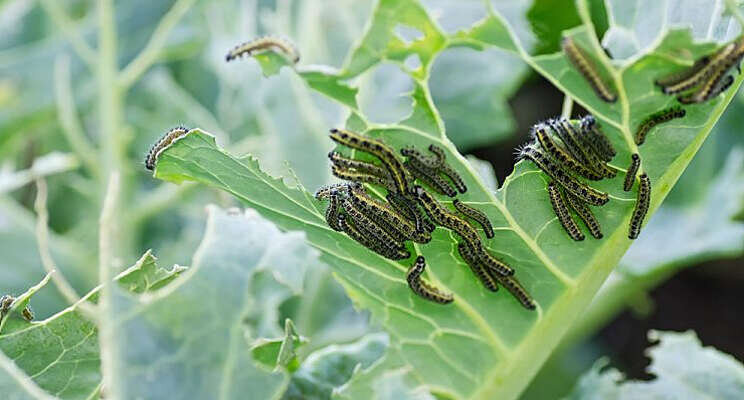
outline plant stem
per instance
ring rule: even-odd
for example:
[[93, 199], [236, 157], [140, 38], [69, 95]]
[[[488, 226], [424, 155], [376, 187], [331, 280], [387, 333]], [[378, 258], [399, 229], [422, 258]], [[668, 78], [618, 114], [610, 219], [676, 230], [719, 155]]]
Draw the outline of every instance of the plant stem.
[[76, 53], [91, 69], [95, 69], [96, 65], [96, 58], [93, 49], [86, 43], [81, 35], [75, 29], [73, 21], [69, 17], [61, 8], [58, 1], [54, 0], [43, 0], [40, 2], [42, 7], [54, 22], [62, 31], [69, 40]]
[[573, 100], [572, 99], [569, 95], [565, 95], [564, 98], [563, 102], [561, 115], [565, 118], [570, 119], [572, 111], [573, 104]]

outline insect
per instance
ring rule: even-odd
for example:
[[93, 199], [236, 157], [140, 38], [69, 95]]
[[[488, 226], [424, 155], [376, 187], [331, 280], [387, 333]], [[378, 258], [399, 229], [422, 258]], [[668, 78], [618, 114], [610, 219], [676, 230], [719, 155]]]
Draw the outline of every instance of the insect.
[[665, 94], [674, 94], [683, 92], [696, 86], [708, 79], [721, 64], [726, 62], [726, 59], [730, 57], [736, 46], [734, 43], [729, 43], [717, 52], [711, 57], [704, 57], [698, 60], [688, 71], [684, 71], [674, 75], [678, 75], [682, 79], [672, 80], [673, 76], [658, 80], [657, 83]]
[[167, 148], [177, 140], [186, 135], [189, 131], [188, 129], [182, 126], [178, 126], [171, 129], [162, 136], [150, 149], [147, 154], [145, 161], [145, 167], [149, 170], [154, 170], [157, 159], [161, 152]]
[[615, 171], [607, 167], [605, 163], [594, 150], [585, 135], [577, 131], [571, 122], [564, 118], [559, 118], [561, 119], [548, 121], [551, 127], [562, 139], [576, 159], [581, 161], [585, 166], [601, 176], [611, 178], [615, 176]]
[[415, 186], [414, 188], [417, 198], [426, 212], [432, 220], [436, 223], [452, 230], [458, 234], [467, 244], [473, 251], [476, 256], [484, 265], [500, 275], [512, 275], [515, 271], [509, 266], [494, 257], [486, 251], [477, 233], [473, 227], [464, 220], [448, 210], [438, 202], [427, 192], [421, 186]]
[[243, 43], [234, 47], [226, 56], [226, 61], [231, 61], [243, 56], [244, 55], [252, 56], [259, 53], [267, 51], [277, 51], [296, 64], [300, 59], [299, 51], [290, 42], [283, 39], [271, 36], [267, 36], [255, 40]]
[[563, 49], [569, 60], [578, 71], [587, 81], [599, 98], [608, 103], [614, 103], [617, 99], [617, 97], [602, 79], [595, 66], [580, 47], [570, 37], [564, 37], [561, 43]]
[[648, 211], [650, 203], [650, 197], [651, 191], [650, 180], [647, 174], [643, 173], [639, 177], [640, 182], [637, 196], [637, 200], [631, 219], [628, 238], [635, 239], [639, 236], [643, 221]]
[[580, 124], [583, 138], [584, 136], [595, 151], [603, 161], [608, 162], [616, 155], [616, 151], [605, 134], [601, 132], [595, 118], [591, 115], [586, 115], [581, 118]]
[[493, 228], [488, 218], [482, 211], [478, 210], [473, 207], [461, 202], [459, 199], [454, 199], [453, 202], [454, 207], [460, 212], [464, 215], [471, 218], [477, 222], [481, 225], [487, 238], [494, 238], [494, 233]]
[[[409, 158], [416, 160], [419, 164], [424, 166], [429, 169], [436, 170], [442, 165], [444, 161], [443, 153], [436, 152], [433, 156], [427, 156], [423, 154], [412, 146], [407, 147], [403, 148], [399, 151], [404, 157]], [[430, 150], [432, 146], [435, 147], [437, 146], [431, 145]], [[442, 150], [438, 148], [436, 149]]]
[[332, 174], [341, 179], [351, 181], [353, 182], [366, 183], [378, 185], [388, 188], [395, 188], [394, 184], [391, 180], [383, 178], [379, 176], [338, 167], [334, 165], [332, 168]]
[[678, 97], [678, 101], [683, 104], [701, 103], [717, 96], [728, 89], [734, 83], [734, 76], [729, 75], [718, 81], [714, 86], [704, 87], [698, 92]]
[[663, 78], [659, 78], [654, 82], [657, 86], [661, 87], [665, 94], [672, 94], [666, 92], [670, 89], [664, 89], [666, 88], [684, 81], [688, 81], [702, 70], [709, 64], [711, 60], [710, 56], [706, 55], [697, 59], [691, 67], [682, 71], [671, 74]]
[[568, 191], [575, 195], [583, 201], [593, 205], [600, 206], [605, 204], [609, 201], [609, 197], [606, 193], [598, 191], [582, 183], [577, 181], [570, 176], [557, 165], [551, 161], [537, 148], [533, 145], [526, 145], [519, 152], [520, 158], [526, 158], [530, 160], [534, 163], [549, 176], [555, 180]]
[[331, 161], [333, 165], [341, 169], [351, 169], [358, 172], [377, 176], [382, 179], [389, 179], [389, 176], [384, 169], [372, 163], [353, 159], [345, 157], [336, 151], [331, 151], [328, 155], [329, 160]]
[[329, 195], [329, 205], [326, 210], [325, 215], [326, 221], [331, 228], [337, 231], [343, 231], [343, 229], [338, 223], [340, 212], [340, 202], [338, 192], [336, 189], [332, 189]]
[[681, 118], [686, 115], [686, 111], [677, 105], [654, 113], [643, 120], [636, 131], [635, 138], [635, 142], [638, 146], [643, 144], [648, 133], [653, 127], [659, 124], [667, 122], [677, 118]]
[[635, 182], [636, 178], [640, 165], [640, 158], [639, 154], [635, 153], [631, 155], [631, 163], [627, 170], [626, 175], [624, 181], [623, 190], [627, 192], [631, 190]]
[[353, 224], [347, 220], [348, 216], [344, 214], [340, 214], [337, 223], [348, 236], [369, 249], [384, 257], [396, 260], [410, 257], [409, 253], [407, 257], [403, 257], [405, 253], [399, 255], [397, 251], [393, 251], [379, 243], [366, 234], [361, 231]]
[[533, 135], [541, 146], [548, 154], [560, 164], [572, 171], [588, 179], [595, 180], [601, 180], [604, 176], [587, 167], [576, 159], [565, 149], [555, 142], [547, 131], [547, 127], [541, 123], [532, 128]]
[[317, 189], [314, 196], [317, 200], [323, 200], [328, 198], [333, 190], [346, 190], [348, 185], [347, 183], [336, 183], [334, 184], [324, 185]]
[[437, 172], [424, 167], [414, 159], [410, 159], [403, 163], [405, 167], [418, 179], [439, 193], [450, 197], [454, 197], [457, 195], [457, 191], [453, 188], [441, 177], [437, 173]]
[[550, 181], [547, 188], [551, 205], [562, 226], [573, 240], [577, 241], [581, 241], [585, 239], [585, 237], [573, 219], [566, 205], [562, 194], [554, 182]]
[[396, 157], [391, 147], [378, 140], [372, 139], [347, 130], [332, 129], [330, 132], [330, 138], [337, 143], [344, 145], [351, 148], [366, 152], [375, 156], [381, 160], [389, 175], [393, 179], [395, 189], [400, 193], [404, 194], [409, 193], [409, 178], [403, 165]]
[[458, 252], [462, 258], [474, 274], [488, 290], [495, 292], [498, 290], [498, 286], [497, 282], [487, 271], [481, 264], [476, 257], [469, 245], [462, 243], [458, 243]]
[[507, 289], [520, 303], [523, 307], [529, 310], [534, 310], [536, 307], [535, 302], [526, 290], [517, 279], [516, 277], [510, 276], [503, 277], [498, 277], [499, 283]]
[[603, 236], [599, 222], [596, 217], [588, 207], [588, 206], [575, 196], [567, 192], [566, 198], [567, 198], [569, 207], [576, 212], [576, 213], [582, 220], [589, 230], [592, 236], [597, 239], [603, 238]]
[[30, 307], [28, 307], [28, 306], [24, 308], [21, 313], [23, 318], [27, 321], [30, 322], [34, 320], [35, 316], [33, 312]]
[[413, 223], [409, 222], [405, 217], [392, 209], [388, 205], [377, 201], [368, 196], [361, 185], [355, 185], [351, 187], [350, 195], [353, 204], [362, 210], [376, 222], [379, 226], [385, 230], [392, 236], [399, 240], [412, 240], [415, 242], [424, 244], [431, 241], [431, 236], [428, 232], [422, 231], [418, 231]]
[[453, 295], [449, 293], [446, 293], [422, 280], [421, 276], [426, 267], [425, 257], [421, 256], [418, 256], [413, 264], [409, 269], [406, 275], [406, 279], [410, 288], [414, 293], [423, 298], [440, 304], [447, 304], [453, 302]]
[[405, 250], [405, 246], [394, 238], [391, 234], [386, 231], [371, 219], [361, 210], [357, 207], [348, 198], [344, 198], [341, 203], [344, 209], [349, 215], [354, 223], [362, 232], [366, 232], [375, 242], [379, 243], [393, 251], [397, 251], [402, 255]]
[[424, 216], [416, 203], [407, 197], [397, 193], [391, 192], [386, 195], [386, 200], [390, 203], [392, 207], [407, 219], [415, 224], [417, 231], [430, 233], [434, 231], [435, 225]]

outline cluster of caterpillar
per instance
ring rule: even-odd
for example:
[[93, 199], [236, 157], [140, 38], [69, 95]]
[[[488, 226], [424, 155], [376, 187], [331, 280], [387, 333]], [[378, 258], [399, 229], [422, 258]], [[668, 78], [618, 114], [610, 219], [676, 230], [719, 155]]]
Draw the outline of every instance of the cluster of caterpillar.
[[[0, 298], [0, 322], [2, 321], [11, 309], [13, 305], [16, 300], [16, 298], [10, 295], [5, 295]], [[35, 317], [33, 312], [29, 306], [25, 306], [21, 311], [21, 315], [26, 321], [31, 322]]]
[[543, 171], [552, 179], [547, 188], [551, 205], [562, 226], [574, 241], [583, 241], [586, 237], [574, 220], [570, 210], [577, 214], [594, 238], [599, 239], [603, 237], [600, 224], [588, 205], [601, 207], [609, 201], [609, 194], [596, 190], [579, 179], [582, 178], [595, 181], [616, 176], [616, 171], [607, 164], [614, 156], [616, 152], [592, 115], [585, 115], [577, 124], [563, 117], [551, 119], [533, 126], [530, 132], [533, 140], [518, 150], [518, 159], [528, 159]]
[[660, 87], [665, 94], [670, 95], [680, 94], [676, 99], [683, 104], [703, 103], [715, 97], [729, 88], [734, 83], [734, 77], [728, 73], [734, 66], [739, 64], [744, 56], [744, 36], [741, 36], [727, 44], [712, 54], [706, 55], [696, 60], [692, 66], [684, 70], [656, 80], [655, 84]]
[[[366, 161], [345, 156], [338, 151], [329, 152], [328, 158], [331, 162], [333, 175], [348, 182], [323, 186], [315, 192], [316, 199], [327, 201], [326, 221], [332, 229], [346, 233], [349, 237], [374, 252], [389, 259], [400, 260], [412, 257], [406, 242], [425, 244], [431, 241], [431, 234], [438, 225], [452, 230], [461, 240], [458, 244], [459, 253], [485, 287], [494, 292], [501, 284], [526, 308], [535, 309], [535, 303], [513, 274], [514, 269], [488, 252], [471, 220], [480, 227], [487, 238], [494, 238], [494, 230], [485, 213], [457, 199], [452, 202], [455, 210], [450, 209], [419, 184], [425, 185], [437, 193], [451, 197], [467, 192], [467, 186], [459, 174], [447, 163], [445, 149], [432, 144], [427, 150], [432, 154], [425, 154], [410, 146], [400, 150], [406, 161], [401, 161], [392, 147], [379, 140], [345, 129], [331, 129], [330, 138], [338, 144], [374, 157], [375, 161]], [[442, 304], [452, 303], [453, 297], [421, 279], [426, 265], [423, 256], [418, 256], [407, 274], [407, 282], [413, 293], [427, 300]], [[375, 198], [366, 190], [364, 184], [375, 185], [386, 189], [384, 200]]]

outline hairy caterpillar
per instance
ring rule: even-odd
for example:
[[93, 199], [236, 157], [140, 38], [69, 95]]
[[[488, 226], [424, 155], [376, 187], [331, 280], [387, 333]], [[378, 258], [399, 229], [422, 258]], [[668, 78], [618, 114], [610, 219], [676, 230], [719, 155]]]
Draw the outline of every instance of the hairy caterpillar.
[[734, 76], [729, 75], [720, 80], [713, 86], [704, 86], [697, 92], [691, 94], [678, 97], [678, 101], [683, 104], [701, 103], [713, 98], [728, 89], [734, 83]]
[[418, 179], [439, 193], [450, 197], [454, 197], [457, 195], [457, 191], [453, 188], [442, 178], [437, 173], [437, 172], [426, 168], [422, 165], [412, 158], [404, 162], [404, 166]]
[[438, 173], [442, 173], [449, 178], [460, 193], [465, 193], [467, 188], [460, 175], [450, 166], [445, 163], [446, 155], [443, 149], [433, 144], [429, 145], [429, 151], [434, 154], [434, 160], [431, 156], [426, 156], [417, 150], [411, 147], [402, 149], [400, 153], [408, 158], [408, 164], [409, 168], [413, 168], [415, 173], [426, 176], [424, 180], [428, 179], [429, 181], [434, 183], [434, 188], [453, 198], [457, 194], [449, 194], [452, 190], [446, 182], [438, 177]]
[[526, 145], [519, 152], [520, 158], [527, 158], [537, 165], [544, 172], [556, 181], [567, 190], [589, 204], [600, 206], [606, 204], [609, 200], [607, 193], [603, 193], [577, 181], [567, 174], [558, 166], [551, 161], [538, 149], [532, 145]]
[[632, 216], [629, 228], [629, 239], [636, 239], [639, 235], [643, 221], [648, 211], [650, 203], [650, 197], [651, 191], [650, 180], [647, 174], [643, 173], [639, 177], [640, 182], [637, 197], [637, 201]]
[[588, 207], [582, 201], [572, 194], [568, 193], [566, 197], [570, 208], [573, 209], [582, 220], [594, 238], [599, 239], [603, 238], [603, 236], [599, 222], [596, 217]]
[[617, 99], [617, 97], [603, 80], [597, 71], [596, 67], [584, 53], [584, 51], [569, 37], [564, 37], [561, 43], [563, 49], [569, 60], [578, 71], [587, 81], [599, 98], [608, 103], [614, 103]]
[[404, 157], [414, 159], [419, 164], [424, 166], [429, 169], [433, 170], [437, 170], [444, 162], [444, 158], [437, 153], [433, 156], [427, 156], [423, 154], [412, 146], [403, 148], [399, 151]]
[[564, 118], [549, 121], [551, 127], [562, 139], [567, 138], [564, 141], [568, 149], [572, 152], [576, 159], [582, 161], [586, 167], [590, 169], [599, 175], [610, 178], [615, 176], [616, 172], [608, 167], [594, 150], [585, 137], [576, 130], [571, 122]]
[[31, 308], [27, 306], [27, 307], [24, 308], [21, 313], [23, 318], [27, 321], [30, 322], [34, 320], [35, 316]]
[[493, 228], [487, 216], [483, 212], [472, 207], [462, 202], [458, 199], [455, 199], [453, 202], [454, 207], [460, 212], [464, 215], [471, 218], [477, 222], [481, 225], [487, 238], [494, 238], [494, 233]]
[[417, 231], [430, 233], [434, 231], [435, 227], [433, 223], [426, 218], [421, 212], [417, 204], [408, 198], [397, 193], [391, 192], [386, 195], [386, 200], [390, 203], [393, 208], [410, 221], [414, 222]]
[[189, 130], [182, 126], [178, 126], [171, 129], [162, 136], [150, 149], [147, 154], [145, 161], [145, 167], [149, 170], [154, 170], [157, 159], [161, 152], [167, 148], [178, 139], [186, 135]]
[[226, 54], [226, 61], [231, 61], [243, 56], [244, 55], [252, 56], [255, 54], [267, 51], [277, 51], [285, 56], [295, 64], [301, 59], [299, 53], [293, 44], [283, 39], [271, 36], [265, 36], [236, 46]]
[[627, 192], [631, 190], [635, 182], [637, 173], [639, 169], [640, 165], [640, 158], [639, 154], [635, 153], [631, 155], [631, 163], [627, 170], [624, 181], [623, 190]]
[[341, 191], [346, 189], [348, 184], [346, 183], [336, 183], [332, 184], [324, 185], [317, 189], [314, 196], [317, 200], [323, 200], [329, 198], [330, 194], [335, 190]]
[[339, 201], [337, 190], [333, 188], [329, 195], [329, 205], [325, 212], [325, 216], [327, 224], [333, 229], [337, 231], [343, 231], [343, 229], [338, 223], [340, 211], [340, 199]]
[[593, 148], [602, 161], [609, 162], [616, 155], [616, 151], [607, 137], [600, 130], [595, 118], [591, 115], [586, 115], [581, 119], [580, 124], [582, 135]]
[[[717, 52], [705, 62], [701, 60], [695, 63], [687, 73], [683, 73], [684, 78], [672, 83], [666, 84], [656, 83], [661, 87], [663, 92], [668, 95], [671, 94], [681, 93], [698, 85], [709, 78], [722, 64], [726, 64], [729, 58], [736, 47], [735, 43], [729, 43]], [[671, 80], [670, 77], [662, 79], [662, 81]]]
[[458, 243], [458, 252], [462, 258], [474, 274], [488, 290], [495, 292], [498, 290], [498, 285], [496, 281], [481, 264], [476, 257], [469, 245], [462, 243]]
[[585, 239], [585, 237], [573, 219], [566, 205], [560, 190], [552, 180], [547, 187], [551, 205], [562, 226], [573, 240], [577, 241], [581, 241]]
[[636, 131], [635, 138], [635, 143], [638, 145], [642, 145], [645, 141], [646, 136], [651, 129], [656, 125], [670, 121], [677, 118], [681, 118], [686, 115], [686, 111], [678, 106], [668, 108], [654, 113], [643, 120]]
[[517, 279], [516, 277], [510, 276], [503, 277], [497, 277], [499, 283], [507, 289], [520, 303], [523, 307], [529, 310], [534, 310], [536, 306], [532, 298], [526, 290]]
[[599, 180], [603, 178], [602, 175], [588, 168], [582, 163], [577, 160], [565, 149], [553, 140], [546, 130], [546, 126], [539, 124], [533, 127], [532, 132], [533, 135], [541, 146], [548, 154], [560, 164], [566, 168], [588, 179], [595, 180]]
[[402, 255], [403, 251], [407, 252], [403, 243], [396, 240], [392, 235], [377, 224], [368, 216], [353, 204], [348, 198], [347, 198], [342, 200], [342, 205], [344, 209], [349, 215], [356, 226], [363, 232], [368, 233], [372, 240], [383, 245], [393, 251], [398, 251]]
[[348, 221], [346, 214], [340, 214], [338, 220], [338, 224], [348, 236], [365, 247], [384, 257], [395, 260], [404, 259], [410, 257], [410, 254], [406, 255], [405, 253], [397, 251], [392, 251], [387, 247], [384, 246], [361, 231], [353, 224]]
[[[16, 300], [16, 298], [10, 295], [5, 295], [0, 298], [0, 321], [2, 321], [12, 307]], [[26, 321], [31, 322], [34, 318], [34, 314], [30, 307], [26, 305], [21, 311], [21, 315]]]
[[338, 178], [349, 181], [362, 183], [366, 183], [378, 185], [388, 188], [389, 190], [395, 188], [394, 183], [390, 179], [386, 179], [379, 176], [340, 168], [334, 165], [332, 168], [332, 174]]
[[332, 129], [330, 132], [330, 138], [335, 142], [373, 155], [380, 159], [394, 182], [396, 190], [400, 193], [405, 194], [409, 193], [409, 178], [402, 164], [396, 157], [391, 147], [378, 140], [371, 139], [347, 130]]
[[437, 303], [444, 304], [451, 303], [453, 300], [453, 295], [449, 293], [446, 293], [422, 280], [421, 276], [427, 266], [423, 256], [418, 256], [413, 264], [409, 269], [406, 275], [406, 278], [409, 286], [414, 293], [423, 298]]
[[368, 196], [361, 185], [356, 185], [352, 187], [350, 192], [352, 203], [360, 209], [365, 210], [368, 216], [373, 216], [380, 227], [384, 229], [398, 240], [403, 239], [412, 240], [417, 243], [425, 244], [431, 241], [431, 235], [425, 231], [418, 231], [413, 223], [409, 222], [405, 217], [392, 209], [387, 205], [377, 201]]
[[361, 173], [378, 176], [382, 179], [389, 179], [389, 176], [384, 169], [370, 162], [356, 160], [345, 157], [338, 152], [332, 150], [328, 155], [329, 160], [331, 161], [333, 165], [341, 169], [351, 169]]
[[679, 72], [673, 73], [663, 78], [659, 78], [654, 82], [657, 86], [661, 87], [665, 94], [669, 94], [665, 88], [688, 80], [697, 74], [710, 63], [711, 59], [709, 55], [706, 55], [696, 60], [692, 66]]
[[478, 234], [473, 227], [464, 220], [448, 210], [438, 202], [427, 192], [419, 186], [414, 187], [417, 198], [430, 218], [436, 223], [452, 230], [458, 234], [471, 248], [479, 259], [485, 266], [502, 275], [512, 275], [515, 271], [510, 267], [491, 255], [485, 250]]

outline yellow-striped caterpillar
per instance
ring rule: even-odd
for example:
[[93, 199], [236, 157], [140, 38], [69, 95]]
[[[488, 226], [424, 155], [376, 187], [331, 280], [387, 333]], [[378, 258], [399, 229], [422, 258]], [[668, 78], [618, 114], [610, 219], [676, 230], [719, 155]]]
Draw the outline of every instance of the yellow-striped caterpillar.
[[616, 151], [607, 137], [600, 129], [595, 118], [591, 115], [586, 115], [581, 119], [580, 124], [582, 135], [591, 146], [602, 161], [609, 162], [616, 155]]
[[500, 275], [513, 275], [514, 270], [509, 266], [494, 257], [486, 251], [475, 229], [463, 219], [448, 210], [437, 201], [427, 192], [421, 186], [415, 186], [414, 191], [420, 203], [430, 218], [436, 223], [452, 230], [458, 234], [471, 248], [476, 256], [484, 265]]
[[553, 140], [551, 136], [547, 131], [547, 125], [539, 124], [532, 127], [532, 134], [541, 146], [548, 154], [560, 164], [564, 166], [571, 171], [588, 179], [595, 180], [601, 180], [604, 176], [589, 168], [583, 163], [574, 158], [569, 152]]
[[[711, 60], [711, 56], [707, 55], [696, 60], [692, 66], [682, 71], [673, 73], [663, 78], [659, 78], [654, 82], [657, 86], [661, 87], [665, 94], [671, 94], [675, 93], [670, 91], [676, 90], [671, 88], [674, 85], [680, 84], [682, 82], [686, 82], [690, 84], [692, 78], [697, 76], [698, 81], [703, 76], [698, 74], [707, 67]], [[675, 89], [681, 91], [685, 89]], [[692, 82], [694, 82], [693, 78]]]
[[497, 277], [499, 283], [507, 289], [520, 303], [523, 307], [529, 310], [534, 310], [536, 307], [535, 302], [526, 290], [521, 284], [516, 277], [510, 276], [504, 277]]
[[481, 211], [460, 201], [459, 199], [455, 199], [453, 202], [454, 207], [461, 213], [466, 216], [474, 220], [480, 224], [483, 229], [485, 234], [487, 238], [494, 238], [494, 233], [493, 228], [487, 216]]
[[295, 64], [301, 59], [299, 53], [293, 44], [286, 40], [271, 36], [267, 36], [237, 45], [226, 54], [226, 61], [231, 61], [243, 56], [244, 55], [251, 56], [268, 51], [273, 51], [284, 56]]
[[560, 190], [552, 180], [547, 187], [551, 205], [562, 226], [572, 239], [576, 241], [581, 241], [585, 239], [585, 237], [573, 219], [567, 207], [562, 194]]
[[632, 216], [629, 228], [629, 233], [628, 237], [631, 239], [635, 239], [639, 236], [643, 221], [648, 211], [650, 203], [650, 197], [651, 191], [650, 180], [647, 174], [643, 173], [639, 177], [640, 182], [638, 191], [636, 204]]
[[[11, 295], [5, 295], [0, 298], [0, 320], [1, 322], [8, 313], [17, 299]], [[26, 321], [31, 322], [34, 318], [34, 314], [30, 307], [26, 305], [21, 311], [21, 315]]]
[[499, 289], [495, 278], [491, 276], [478, 260], [468, 244], [462, 243], [458, 243], [458, 252], [462, 258], [474, 274], [488, 290], [495, 292]]
[[559, 135], [575, 158], [583, 163], [585, 167], [589, 168], [598, 175], [610, 178], [615, 176], [616, 172], [608, 167], [594, 150], [591, 144], [584, 134], [580, 134], [575, 128], [571, 122], [564, 118], [556, 120], [549, 120], [548, 122], [552, 129]]
[[712, 79], [709, 83], [713, 85], [709, 86], [704, 86], [698, 91], [687, 95], [679, 96], [678, 101], [683, 104], [702, 103], [717, 96], [729, 88], [734, 83], [734, 78], [731, 74], [715, 82]]
[[637, 173], [639, 169], [640, 165], [640, 158], [639, 154], [635, 153], [631, 155], [631, 163], [627, 170], [624, 181], [623, 190], [627, 192], [631, 190], [635, 182]]
[[722, 68], [724, 73], [741, 58], [741, 38], [739, 41], [730, 43], [726, 45], [711, 56], [704, 57], [699, 60], [686, 72], [679, 74], [681, 79], [674, 80], [670, 77], [661, 79], [662, 83], [657, 82], [665, 94], [675, 94], [683, 92], [696, 86], [706, 81], [708, 81]]
[[431, 156], [427, 156], [423, 154], [412, 146], [407, 147], [403, 148], [399, 151], [404, 157], [409, 158], [416, 160], [419, 164], [424, 166], [429, 169], [433, 170], [437, 170], [444, 162], [444, 158], [438, 152]]
[[430, 170], [426, 168], [415, 160], [412, 158], [404, 162], [404, 165], [408, 171], [410, 171], [412, 175], [439, 193], [450, 197], [454, 197], [457, 195], [457, 191], [448, 184], [443, 178], [438, 175], [436, 171]]
[[[361, 231], [368, 234], [371, 240], [381, 244], [387, 248], [394, 252], [398, 252], [402, 259], [410, 257], [410, 253], [407, 252], [403, 243], [398, 241], [389, 233], [372, 220], [360, 209], [353, 205], [353, 203], [347, 198], [342, 200], [342, 205], [345, 211], [351, 218], [354, 224]], [[408, 254], [407, 256], [403, 257], [404, 254]]]
[[578, 71], [587, 81], [599, 98], [608, 103], [613, 103], [617, 100], [617, 96], [612, 92], [610, 88], [603, 80], [596, 67], [580, 47], [569, 37], [565, 37], [561, 43], [563, 49], [569, 60]]
[[397, 193], [391, 192], [386, 195], [386, 200], [390, 203], [392, 207], [407, 219], [415, 224], [417, 231], [430, 233], [434, 231], [435, 227], [431, 221], [423, 215], [416, 202], [412, 201], [407, 197]]
[[659, 124], [667, 122], [677, 118], [682, 118], [686, 115], [686, 111], [682, 108], [678, 106], [674, 106], [654, 113], [643, 120], [636, 131], [635, 138], [635, 142], [638, 146], [643, 144], [648, 133], [653, 127]]
[[150, 149], [147, 154], [145, 161], [145, 167], [149, 170], [154, 170], [157, 159], [161, 152], [163, 151], [171, 145], [177, 140], [186, 135], [189, 131], [188, 129], [182, 126], [178, 126], [171, 129], [162, 136]]
[[27, 321], [30, 322], [34, 320], [35, 316], [31, 308], [27, 306], [25, 307], [24, 307], [21, 313], [22, 317]]
[[344, 169], [334, 165], [331, 170], [333, 175], [340, 179], [354, 182], [374, 184], [382, 186], [391, 189], [395, 188], [394, 183], [390, 179], [386, 179], [379, 176], [355, 171], [348, 169]]
[[418, 256], [413, 264], [409, 269], [406, 275], [406, 278], [409, 286], [414, 293], [423, 298], [440, 304], [447, 304], [453, 302], [453, 295], [449, 293], [446, 293], [422, 280], [421, 276], [427, 266], [423, 256]]
[[396, 190], [400, 193], [405, 194], [409, 193], [409, 178], [405, 169], [402, 164], [396, 157], [392, 148], [388, 146], [381, 141], [365, 137], [356, 133], [346, 130], [332, 129], [330, 132], [330, 138], [337, 143], [344, 145], [351, 148], [366, 152], [375, 156], [381, 160], [389, 175], [393, 179]]
[[325, 216], [327, 224], [333, 229], [337, 231], [343, 231], [342, 227], [339, 226], [338, 223], [340, 211], [340, 202], [337, 191], [334, 188], [329, 195], [329, 205], [325, 212]]
[[554, 179], [567, 190], [589, 204], [600, 206], [605, 204], [609, 201], [609, 197], [607, 193], [601, 192], [575, 180], [559, 167], [551, 161], [537, 148], [533, 145], [525, 145], [519, 152], [520, 158], [526, 158], [530, 160], [534, 163], [549, 176]]
[[383, 179], [389, 179], [389, 176], [383, 168], [370, 162], [352, 159], [344, 156], [340, 153], [336, 151], [331, 151], [328, 155], [329, 160], [331, 161], [333, 165], [341, 169], [350, 169], [358, 172], [377, 176]]
[[603, 238], [603, 236], [599, 222], [596, 217], [586, 204], [585, 204], [575, 196], [569, 193], [566, 196], [570, 208], [576, 212], [576, 213], [581, 219], [589, 230], [592, 236], [597, 239]]
[[340, 214], [338, 218], [338, 224], [349, 237], [367, 248], [384, 257], [395, 260], [409, 258], [407, 257], [401, 257], [406, 254], [400, 254], [396, 251], [392, 251], [361, 231], [352, 223], [347, 218], [349, 217], [345, 214]]
[[317, 189], [314, 195], [317, 200], [321, 200], [328, 199], [331, 194], [334, 190], [338, 190], [342, 191], [346, 190], [348, 183], [336, 183], [332, 184], [324, 185]]
[[417, 243], [425, 244], [431, 241], [431, 235], [425, 231], [418, 231], [413, 223], [409, 221], [402, 215], [395, 211], [391, 207], [368, 196], [361, 185], [352, 185], [350, 193], [350, 197], [354, 205], [363, 211], [377, 223], [380, 227], [384, 229], [398, 240], [412, 240]]

